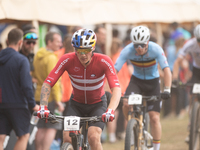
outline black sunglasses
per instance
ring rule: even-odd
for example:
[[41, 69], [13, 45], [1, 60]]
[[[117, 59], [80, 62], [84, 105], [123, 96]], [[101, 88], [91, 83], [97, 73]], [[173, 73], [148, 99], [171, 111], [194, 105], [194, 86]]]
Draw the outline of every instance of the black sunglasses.
[[34, 41], [27, 41], [26, 44], [30, 45], [32, 43], [34, 45], [37, 43]]
[[197, 39], [197, 42], [200, 43], [200, 39]]
[[134, 47], [135, 49], [139, 47], [139, 45], [142, 49], [143, 48], [147, 45], [145, 44], [134, 44]]

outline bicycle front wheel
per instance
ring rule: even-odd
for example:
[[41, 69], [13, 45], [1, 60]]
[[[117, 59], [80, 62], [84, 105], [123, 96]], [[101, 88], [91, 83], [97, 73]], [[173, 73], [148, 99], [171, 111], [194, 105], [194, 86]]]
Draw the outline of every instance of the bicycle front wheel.
[[200, 104], [197, 100], [196, 102], [194, 102], [192, 109], [191, 119], [190, 132], [189, 148], [189, 150], [199, 150], [200, 148]]
[[61, 148], [60, 150], [74, 150], [73, 146], [69, 143], [64, 143]]
[[135, 119], [131, 119], [130, 121], [129, 119], [126, 129], [125, 144], [125, 150], [137, 150], [138, 144], [138, 133], [139, 129], [138, 128], [138, 124], [136, 120]]

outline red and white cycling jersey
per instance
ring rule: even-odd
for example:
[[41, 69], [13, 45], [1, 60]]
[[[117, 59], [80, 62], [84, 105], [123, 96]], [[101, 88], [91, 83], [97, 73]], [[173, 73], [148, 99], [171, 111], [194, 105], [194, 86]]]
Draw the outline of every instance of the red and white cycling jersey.
[[104, 87], [106, 77], [110, 87], [111, 88], [116, 87], [120, 87], [118, 79], [114, 69], [114, 66], [111, 59], [107, 56], [102, 54], [96, 53], [93, 54], [92, 59], [90, 63], [87, 67], [84, 67], [80, 62], [78, 58], [74, 52], [73, 53], [69, 53], [62, 56], [54, 68], [47, 77], [44, 82], [48, 84], [52, 87], [57, 81], [64, 71], [67, 71], [71, 80], [71, 81], [73, 88], [73, 100], [74, 100], [80, 103], [89, 104], [93, 104], [101, 101], [101, 97], [105, 94]]

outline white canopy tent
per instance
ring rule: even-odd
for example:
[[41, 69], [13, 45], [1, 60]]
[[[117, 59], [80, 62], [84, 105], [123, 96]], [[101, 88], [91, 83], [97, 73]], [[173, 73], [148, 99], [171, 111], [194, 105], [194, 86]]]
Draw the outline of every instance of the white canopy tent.
[[[163, 33], [159, 23], [163, 23], [167, 24], [175, 21], [180, 23], [191, 22], [200, 22], [200, 0], [134, 0], [0, 0], [0, 22], [13, 21], [32, 21], [35, 26], [38, 27], [39, 22], [47, 23], [70, 26], [75, 26], [92, 25], [106, 23], [107, 33], [111, 33], [112, 29], [111, 24], [125, 24], [148, 23], [156, 23], [156, 25], [158, 36]], [[108, 50], [111, 44], [107, 44], [106, 48], [107, 54], [110, 54]], [[111, 43], [111, 34], [108, 34], [108, 43]], [[158, 39], [159, 44], [161, 40]]]
[[169, 0], [165, 1], [153, 0], [0, 0], [0, 19], [19, 20], [29, 21], [34, 20], [50, 23], [69, 26], [70, 25], [83, 25], [104, 23], [121, 24], [126, 24], [144, 22], [154, 22], [169, 23], [175, 21], [179, 22], [183, 22], [200, 21], [200, 0]]

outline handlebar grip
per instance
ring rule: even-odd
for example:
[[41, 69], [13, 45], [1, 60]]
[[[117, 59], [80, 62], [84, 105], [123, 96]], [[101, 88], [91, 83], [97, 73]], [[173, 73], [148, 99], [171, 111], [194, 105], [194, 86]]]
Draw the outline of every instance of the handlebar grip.
[[37, 116], [37, 112], [33, 112], [33, 115], [36, 116]]

